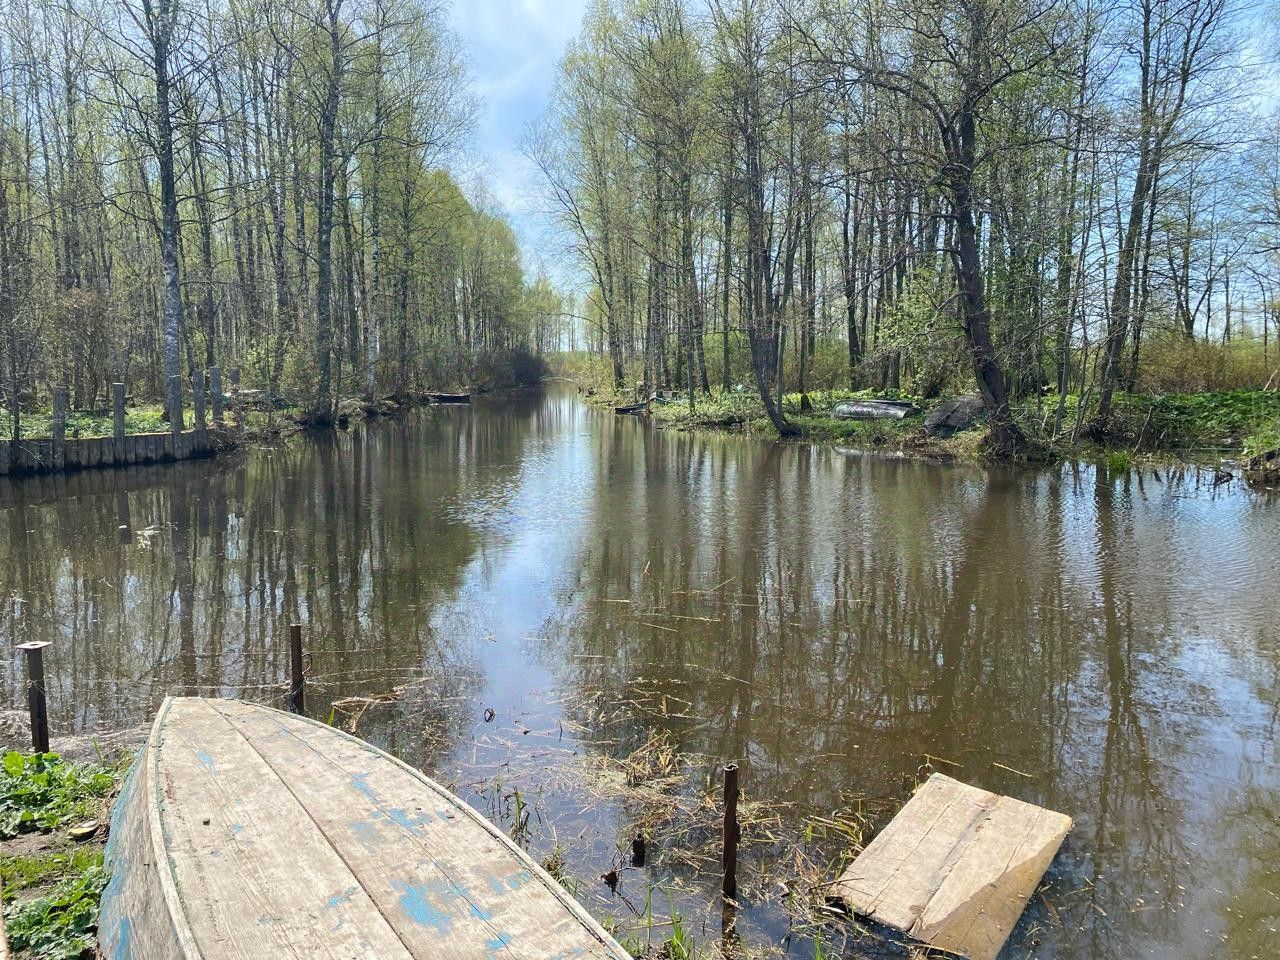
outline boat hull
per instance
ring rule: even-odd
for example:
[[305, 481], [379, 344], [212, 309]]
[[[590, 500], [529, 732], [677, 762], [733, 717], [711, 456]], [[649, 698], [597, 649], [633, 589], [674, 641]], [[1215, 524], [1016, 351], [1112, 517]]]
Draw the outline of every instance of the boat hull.
[[117, 804], [107, 858], [112, 877], [103, 898], [99, 924], [100, 949], [109, 960], [191, 958], [452, 958], [484, 960], [526, 956], [625, 960], [627, 954], [557, 883], [502, 833], [454, 795], [393, 757], [324, 724], [235, 700], [167, 699]]
[[833, 416], [839, 419], [863, 420], [880, 419], [889, 419], [900, 420], [920, 412], [913, 404], [897, 401], [867, 400], [839, 401], [832, 410]]

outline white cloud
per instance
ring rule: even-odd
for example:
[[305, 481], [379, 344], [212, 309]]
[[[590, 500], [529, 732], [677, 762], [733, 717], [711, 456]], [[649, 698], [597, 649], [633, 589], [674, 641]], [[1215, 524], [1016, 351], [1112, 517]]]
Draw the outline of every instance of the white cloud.
[[587, 0], [459, 0], [451, 9], [452, 24], [466, 46], [477, 92], [483, 100], [477, 126], [477, 146], [483, 155], [482, 167], [488, 171], [489, 189], [494, 199], [512, 216], [513, 225], [526, 249], [537, 241], [540, 232], [537, 172], [519, 149], [525, 127], [544, 113], [553, 89], [557, 65], [569, 41], [578, 34]]

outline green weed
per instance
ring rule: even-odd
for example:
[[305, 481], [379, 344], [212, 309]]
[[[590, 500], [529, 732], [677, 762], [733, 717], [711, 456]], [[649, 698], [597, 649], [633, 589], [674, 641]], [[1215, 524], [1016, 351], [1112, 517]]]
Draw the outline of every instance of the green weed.
[[26, 889], [44, 887], [85, 873], [103, 864], [103, 852], [98, 846], [84, 846], [70, 849], [64, 852], [43, 853], [36, 855], [17, 855], [0, 857], [0, 875], [3, 879], [4, 894], [10, 896]]
[[0, 839], [35, 830], [53, 830], [68, 822], [91, 818], [97, 814], [102, 800], [115, 786], [115, 773], [112, 768], [99, 764], [73, 764], [65, 762], [56, 753], [26, 754], [11, 751], [0, 758]]
[[7, 905], [5, 909], [5, 921], [11, 947], [39, 960], [74, 960], [92, 954], [96, 941], [96, 924], [99, 900], [108, 878], [105, 870], [99, 864], [72, 878], [62, 881], [48, 895]]

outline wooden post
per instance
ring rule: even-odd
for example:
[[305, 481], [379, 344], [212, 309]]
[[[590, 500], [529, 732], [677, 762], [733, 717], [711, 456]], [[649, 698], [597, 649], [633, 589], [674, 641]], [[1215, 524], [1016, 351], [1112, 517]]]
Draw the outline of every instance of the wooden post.
[[51, 644], [44, 641], [31, 641], [17, 646], [26, 653], [28, 676], [28, 700], [33, 750], [38, 753], [49, 753], [49, 738], [47, 708], [47, 697], [43, 659], [43, 649]]
[[291, 686], [289, 696], [289, 708], [290, 712], [300, 715], [304, 714], [305, 680], [303, 668], [302, 637], [302, 628], [300, 623], [294, 623], [290, 627]]
[[126, 431], [125, 420], [125, 385], [121, 383], [113, 383], [112, 388], [113, 414], [113, 436], [115, 441], [117, 461], [123, 459], [121, 452]]
[[53, 465], [55, 469], [63, 469], [65, 465], [65, 439], [68, 399], [66, 386], [54, 386], [52, 393], [52, 439]]
[[197, 371], [193, 379], [193, 404], [196, 433], [202, 437], [206, 429], [206, 371]]
[[234, 425], [237, 430], [242, 430], [244, 426], [243, 412], [241, 404], [240, 391], [240, 368], [232, 368], [229, 372], [231, 388], [231, 400]]
[[213, 422], [222, 425], [224, 418], [221, 373], [219, 366], [214, 366], [208, 370]]
[[723, 896], [731, 900], [737, 898], [737, 857], [740, 832], [737, 816], [737, 808], [739, 796], [738, 775], [738, 767], [736, 763], [726, 764], [723, 771], [724, 785], [723, 865]]

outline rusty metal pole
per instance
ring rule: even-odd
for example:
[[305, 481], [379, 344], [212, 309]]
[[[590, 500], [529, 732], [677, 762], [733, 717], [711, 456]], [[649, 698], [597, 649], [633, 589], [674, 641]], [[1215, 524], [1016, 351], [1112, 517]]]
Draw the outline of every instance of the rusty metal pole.
[[303, 666], [302, 637], [302, 628], [300, 623], [295, 623], [290, 626], [291, 685], [289, 696], [289, 708], [290, 712], [300, 715], [304, 714], [304, 688], [305, 680]]
[[737, 898], [737, 866], [740, 831], [737, 816], [737, 810], [739, 795], [738, 775], [739, 771], [736, 763], [726, 764], [723, 770], [724, 795], [723, 856], [723, 896], [731, 900]]
[[17, 646], [26, 653], [28, 676], [28, 701], [30, 717], [33, 751], [39, 753], [49, 753], [49, 737], [47, 707], [47, 695], [42, 650], [51, 644], [45, 641], [31, 641]]

